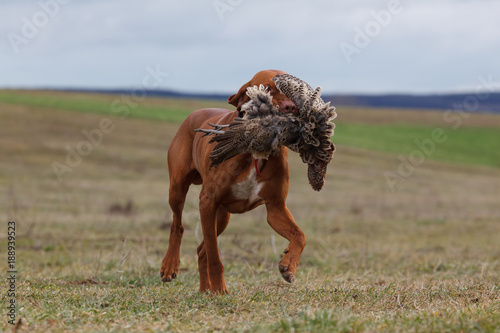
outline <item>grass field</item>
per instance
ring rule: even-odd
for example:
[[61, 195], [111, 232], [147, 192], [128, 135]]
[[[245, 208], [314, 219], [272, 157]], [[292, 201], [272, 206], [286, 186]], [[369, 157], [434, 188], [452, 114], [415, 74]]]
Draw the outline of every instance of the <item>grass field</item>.
[[[189, 192], [184, 215], [185, 228], [179, 277], [171, 284], [162, 285], [158, 271], [167, 246], [171, 214], [167, 204], [168, 190], [166, 151], [180, 121], [192, 110], [203, 107], [227, 107], [222, 102], [148, 98], [141, 100], [120, 96], [36, 91], [0, 91], [0, 204], [3, 223], [1, 246], [7, 252], [7, 221], [16, 220], [16, 291], [18, 331], [48, 332], [195, 331], [426, 332], [500, 332], [500, 194], [499, 115], [470, 114], [459, 123], [445, 121], [442, 112], [339, 108], [334, 137], [338, 150], [328, 172], [325, 188], [319, 193], [313, 192], [307, 181], [306, 168], [295, 154], [290, 155], [291, 181], [288, 206], [308, 239], [293, 285], [283, 282], [277, 268], [281, 252], [288, 244], [268, 227], [263, 207], [242, 215], [233, 215], [227, 230], [219, 239], [230, 295], [214, 296], [198, 293], [196, 246], [201, 237], [197, 206], [199, 187], [193, 186]], [[434, 129], [442, 129], [448, 140], [435, 144], [435, 151], [392, 191], [387, 186], [384, 172], [398, 172], [399, 156], [407, 158], [418, 148], [414, 141], [430, 139]], [[105, 117], [110, 120], [113, 129], [69, 170], [57, 177], [53, 163], [66, 164], [67, 154], [87, 140], [82, 131], [97, 130]], [[7, 292], [2, 292], [3, 317], [0, 328], [6, 331], [12, 329], [6, 316]]]

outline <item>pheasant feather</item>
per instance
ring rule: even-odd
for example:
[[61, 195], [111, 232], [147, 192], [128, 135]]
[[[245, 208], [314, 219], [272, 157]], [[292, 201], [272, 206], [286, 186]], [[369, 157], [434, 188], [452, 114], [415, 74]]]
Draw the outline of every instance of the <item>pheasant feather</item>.
[[247, 94], [251, 99], [240, 108], [245, 114], [243, 118], [235, 118], [232, 123], [227, 126], [213, 125], [213, 130], [199, 129], [195, 130], [216, 135], [209, 141], [217, 143], [211, 154], [211, 166], [215, 166], [241, 153], [250, 153], [255, 158], [262, 158], [266, 159], [270, 156], [279, 154], [281, 147], [285, 146], [295, 152], [299, 153], [304, 163], [308, 164], [308, 177], [313, 190], [320, 191], [324, 185], [327, 166], [332, 160], [335, 147], [330, 139], [334, 130], [334, 124], [330, 122], [336, 117], [335, 108], [321, 99], [321, 87], [314, 89], [305, 82], [293, 76], [286, 74], [278, 75], [273, 79], [278, 89], [295, 103], [299, 111], [298, 115], [282, 114], [272, 102], [272, 94], [262, 85], [247, 88]]

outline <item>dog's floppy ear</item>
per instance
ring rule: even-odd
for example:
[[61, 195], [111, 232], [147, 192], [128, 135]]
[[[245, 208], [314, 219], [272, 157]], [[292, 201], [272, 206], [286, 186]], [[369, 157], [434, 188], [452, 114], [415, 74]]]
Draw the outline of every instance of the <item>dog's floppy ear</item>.
[[249, 81], [241, 87], [237, 93], [231, 96], [227, 99], [228, 103], [236, 107], [239, 112], [240, 110], [242, 105], [248, 101], [250, 99], [246, 93], [247, 92], [247, 88], [251, 86], [251, 81]]

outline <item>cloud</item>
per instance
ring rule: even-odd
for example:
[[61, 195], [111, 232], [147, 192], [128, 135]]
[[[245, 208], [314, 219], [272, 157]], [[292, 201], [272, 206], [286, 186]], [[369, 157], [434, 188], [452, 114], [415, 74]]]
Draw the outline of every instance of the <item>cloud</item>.
[[[452, 91], [476, 84], [478, 75], [490, 75], [500, 78], [496, 57], [500, 52], [500, 41], [496, 35], [500, 28], [496, 15], [500, 10], [498, 1], [400, 1], [401, 12], [391, 17], [390, 24], [381, 27], [380, 32], [371, 38], [368, 45], [352, 56], [349, 64], [340, 47], [342, 42], [352, 44], [357, 31], [365, 29], [374, 19], [373, 13], [387, 10], [391, 1], [356, 0], [342, 3], [323, 0], [310, 1], [306, 5], [303, 1], [219, 0], [229, 6], [221, 17], [215, 6], [218, 0], [199, 0], [183, 2], [115, 0], [111, 1], [72, 1], [60, 7], [58, 13], [25, 45], [20, 45], [18, 54], [14, 52], [7, 37], [10, 32], [21, 34], [24, 18], [32, 20], [34, 14], [42, 10], [38, 3], [30, 1], [8, 1], [0, 4], [0, 34], [2, 38], [0, 58], [0, 87], [70, 86], [75, 87], [129, 87], [139, 85], [146, 67], [158, 64], [170, 74], [162, 87], [181, 90], [219, 92], [232, 92], [249, 79], [256, 71], [269, 68], [283, 69], [331, 92], [417, 92]], [[63, 0], [40, 0], [45, 3]]]

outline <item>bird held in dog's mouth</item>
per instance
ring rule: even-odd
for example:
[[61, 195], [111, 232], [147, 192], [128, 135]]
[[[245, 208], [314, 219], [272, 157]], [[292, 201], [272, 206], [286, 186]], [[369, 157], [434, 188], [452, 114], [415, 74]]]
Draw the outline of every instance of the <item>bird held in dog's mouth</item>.
[[309, 182], [314, 190], [318, 191], [322, 189], [324, 185], [327, 167], [333, 158], [335, 147], [330, 138], [333, 134], [335, 126], [331, 121], [336, 117], [335, 108], [321, 99], [321, 87], [313, 89], [309, 84], [289, 74], [283, 74], [274, 76], [273, 80], [280, 92], [295, 103], [298, 109], [298, 114], [282, 114], [272, 102], [272, 97], [267, 88], [262, 85], [247, 88], [247, 94], [251, 99], [240, 108], [245, 116], [236, 118], [228, 125], [216, 125], [210, 124], [214, 129], [198, 129], [194, 131], [203, 132], [207, 135], [214, 135], [209, 142], [217, 142], [210, 156], [212, 168], [235, 156], [244, 153], [250, 153], [256, 159], [265, 159], [278, 154], [282, 146], [286, 146], [291, 150], [300, 154], [302, 161], [308, 165], [308, 174]]

